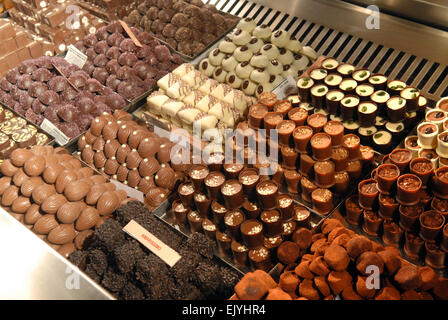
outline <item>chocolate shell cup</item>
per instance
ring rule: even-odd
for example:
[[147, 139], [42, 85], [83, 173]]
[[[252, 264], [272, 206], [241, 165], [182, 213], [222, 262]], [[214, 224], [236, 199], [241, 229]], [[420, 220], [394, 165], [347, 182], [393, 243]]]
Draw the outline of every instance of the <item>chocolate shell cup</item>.
[[404, 147], [408, 150], [410, 150], [412, 154], [412, 158], [418, 158], [418, 153], [421, 148], [419, 147], [418, 142], [418, 137], [414, 135], [412, 136], [410, 136], [406, 137], [404, 144]]
[[290, 95], [288, 95], [287, 99], [291, 104], [293, 108], [296, 108], [300, 106], [301, 100], [299, 96], [300, 95], [294, 94]]
[[342, 76], [336, 73], [331, 73], [324, 79], [324, 83], [330, 90], [333, 89], [338, 89], [339, 87], [339, 86], [343, 80]]
[[302, 154], [300, 158], [300, 170], [299, 170], [301, 174], [311, 179], [314, 179], [314, 165], [316, 162], [314, 159], [309, 156], [305, 154]]
[[282, 224], [282, 220], [280, 212], [274, 209], [275, 210], [267, 210], [262, 212], [260, 216], [260, 220], [262, 221], [263, 225], [264, 233], [265, 237], [272, 237], [280, 235], [283, 231]]
[[183, 204], [183, 202], [178, 199], [173, 202], [172, 207], [173, 212], [176, 220], [176, 223], [180, 226], [185, 226], [188, 213], [190, 212], [190, 209]]
[[362, 164], [360, 160], [355, 160], [353, 161], [349, 161], [348, 160], [346, 172], [347, 171], [349, 175], [351, 180], [355, 180], [356, 181], [360, 179], [362, 174]]
[[383, 222], [383, 234], [382, 239], [384, 243], [388, 246], [392, 246], [398, 248], [404, 232], [397, 224], [391, 221], [386, 220], [384, 221]]
[[419, 206], [420, 206], [425, 209], [430, 207], [429, 203], [430, 203], [433, 198], [437, 198], [435, 197], [434, 197], [430, 189], [426, 188], [422, 188], [420, 191], [420, 201]]
[[244, 164], [236, 163], [232, 163], [234, 164], [224, 164], [223, 166], [223, 170], [225, 175], [227, 179], [238, 179], [238, 177], [240, 173], [244, 168]]
[[195, 191], [195, 188], [193, 183], [189, 181], [179, 185], [178, 190], [179, 197], [183, 204], [188, 208], [194, 207], [193, 206], [193, 195]]
[[404, 248], [403, 248], [406, 255], [410, 258], [414, 260], [416, 260], [422, 253], [424, 245], [424, 241], [418, 236], [408, 231], [405, 231], [405, 237], [404, 235], [405, 241]]
[[217, 200], [221, 199], [222, 196], [220, 190], [226, 179], [223, 173], [216, 171], [211, 171], [205, 179], [204, 182], [208, 197], [212, 200]]
[[361, 181], [358, 185], [358, 189], [359, 205], [364, 209], [371, 210], [375, 205], [379, 192], [377, 188], [377, 183], [375, 180], [371, 179]]
[[420, 200], [420, 190], [422, 186], [421, 180], [416, 175], [410, 174], [404, 174], [398, 178], [397, 183], [397, 201], [401, 204], [410, 206], [418, 204]]
[[331, 161], [325, 160], [327, 161], [317, 161], [314, 165], [314, 180], [315, 184], [321, 188], [328, 188], [332, 187], [335, 183], [335, 166], [333, 162]]
[[331, 138], [332, 147], [333, 146], [339, 146], [343, 144], [344, 131], [344, 127], [342, 123], [338, 121], [329, 121], [324, 127], [323, 129], [324, 133], [328, 134]]
[[[273, 181], [279, 185], [281, 186], [283, 184], [284, 180], [284, 171], [283, 167], [277, 164], [276, 165], [276, 171], [272, 177], [272, 181]], [[268, 177], [264, 176], [266, 177], [264, 178], [270, 178]]]
[[350, 186], [350, 178], [349, 174], [345, 171], [340, 171], [342, 172], [336, 172], [334, 178], [335, 176], [335, 181], [333, 186], [331, 189], [332, 192], [342, 195], [342, 194], [346, 194]]
[[216, 234], [216, 238], [218, 249], [218, 250], [221, 255], [228, 256], [231, 254], [231, 245], [232, 239], [226, 234], [219, 231], [217, 231]]
[[339, 89], [344, 92], [345, 96], [346, 95], [354, 94], [357, 86], [358, 86], [358, 82], [353, 79], [351, 79], [347, 78], [340, 82]]
[[378, 184], [377, 185], [378, 189], [382, 194], [389, 195], [394, 193], [396, 189], [396, 184], [397, 180], [400, 175], [400, 170], [395, 164], [389, 163], [380, 165], [377, 169], [377, 180]]
[[407, 112], [411, 112], [418, 111], [419, 107], [418, 102], [420, 94], [419, 90], [417, 88], [411, 87], [407, 87], [400, 91], [400, 96], [404, 99], [406, 99], [407, 111]]
[[225, 227], [228, 231], [231, 237], [236, 240], [240, 239], [240, 225], [244, 222], [245, 218], [245, 216], [241, 211], [237, 209], [238, 210], [232, 210], [226, 213], [224, 217], [224, 221]]
[[431, 179], [432, 181], [432, 178], [434, 174], [434, 168], [432, 163], [431, 160], [424, 158], [416, 158], [412, 160], [411, 160], [409, 168], [411, 173], [419, 177], [422, 182], [422, 186], [426, 186]]
[[323, 127], [327, 124], [327, 116], [323, 114], [319, 113], [315, 113], [311, 115], [310, 115], [307, 120], [307, 125], [312, 129], [314, 134], [315, 134], [322, 131]]
[[404, 81], [396, 80], [389, 80], [387, 83], [386, 88], [387, 92], [391, 95], [389, 96], [400, 96], [400, 92], [406, 87], [406, 83], [402, 82]]
[[398, 96], [394, 96], [389, 99], [386, 103], [386, 109], [387, 119], [392, 122], [401, 122], [405, 120], [406, 118], [406, 100]]
[[359, 202], [358, 195], [353, 195], [351, 196], [345, 200], [345, 215], [346, 213], [345, 219], [349, 224], [354, 225], [358, 225], [360, 221], [360, 217], [363, 211], [363, 209], [359, 206]]
[[440, 132], [444, 131], [444, 123], [448, 116], [448, 112], [438, 109], [433, 109], [426, 112], [425, 117], [425, 121], [433, 123], [437, 125], [439, 129], [439, 133]]
[[297, 151], [296, 151], [292, 148], [283, 146], [280, 151], [281, 151], [282, 161], [282, 166], [287, 169], [296, 169], [297, 165], [297, 160], [299, 155]]
[[348, 134], [343, 136], [343, 145], [348, 151], [349, 156], [349, 160], [356, 160], [360, 158], [361, 156], [360, 148], [361, 146], [360, 138], [354, 134]]
[[301, 186], [301, 196], [304, 201], [311, 203], [311, 196], [312, 192], [318, 188], [312, 181], [305, 177], [302, 177], [301, 182], [300, 180]]
[[299, 184], [302, 177], [302, 175], [295, 170], [285, 170], [284, 175], [284, 176], [286, 183], [288, 192], [292, 194], [297, 194], [299, 190]]
[[399, 205], [395, 200], [394, 197], [380, 193], [378, 198], [379, 208], [379, 209], [378, 213], [380, 217], [386, 220], [391, 220], [395, 219], [396, 216], [398, 211]]
[[441, 234], [443, 226], [445, 222], [445, 217], [441, 214], [434, 210], [430, 210], [425, 212], [421, 214], [419, 218], [420, 224], [420, 237], [425, 241], [435, 241]]
[[335, 115], [340, 113], [340, 103], [341, 101], [344, 97], [344, 93], [340, 90], [330, 90], [326, 95], [326, 99], [325, 101], [327, 109], [327, 110], [330, 114]]
[[437, 147], [437, 137], [439, 133], [439, 129], [437, 125], [432, 123], [427, 122], [423, 122], [417, 126], [418, 145], [422, 148], [425, 149], [433, 149]]
[[278, 135], [279, 143], [282, 146], [289, 146], [290, 142], [291, 136], [296, 126], [295, 122], [291, 120], [283, 120], [276, 127]]
[[292, 220], [284, 222], [283, 223], [283, 232], [281, 238], [285, 241], [287, 241], [291, 239], [292, 235], [297, 228], [297, 224], [296, 221]]
[[211, 200], [201, 193], [195, 193], [194, 197], [193, 197], [195, 204], [196, 208], [198, 212], [201, 217], [206, 218], [208, 215], [210, 209], [211, 201]]
[[443, 236], [441, 246], [444, 251], [448, 251], [448, 224], [446, 224], [443, 229]]
[[419, 206], [408, 206], [400, 205], [399, 208], [399, 223], [400, 227], [406, 231], [408, 231], [412, 232], [418, 230], [419, 224], [419, 217], [423, 211], [423, 208]]
[[445, 216], [446, 215], [448, 215], [448, 200], [437, 198], [439, 197], [433, 197], [430, 205], [431, 209], [436, 211]]
[[190, 211], [187, 216], [188, 223], [190, 228], [190, 230], [192, 233], [199, 232], [201, 231], [203, 218], [201, 217], [197, 211]]
[[323, 82], [325, 78], [328, 74], [328, 71], [322, 68], [315, 68], [317, 69], [313, 69], [310, 73], [310, 78], [317, 84], [323, 83]]
[[307, 151], [307, 150], [309, 142], [313, 135], [313, 130], [311, 127], [307, 126], [300, 126], [295, 128], [293, 133], [293, 137], [295, 148], [296, 151], [303, 154], [308, 152]]
[[383, 90], [378, 90], [380, 91], [376, 91], [371, 95], [370, 100], [376, 104], [378, 109], [378, 114], [382, 116], [386, 116], [387, 113], [386, 109], [387, 107], [387, 103], [390, 98], [390, 96], [387, 92]]
[[189, 171], [189, 175], [195, 187], [195, 190], [200, 191], [201, 191], [204, 186], [203, 183], [205, 179], [208, 176], [209, 172], [209, 168], [203, 165], [192, 165]]
[[441, 198], [446, 199], [448, 196], [448, 167], [441, 167], [436, 170], [433, 179], [433, 191], [435, 195]]
[[257, 203], [256, 202], [252, 202], [247, 199], [246, 198], [242, 208], [245, 214], [247, 219], [258, 219], [258, 218], [261, 213], [261, 209]]
[[429, 266], [434, 269], [444, 269], [446, 264], [446, 252], [442, 250], [439, 246], [435, 245], [436, 244], [426, 242], [425, 245], [425, 249], [426, 253], [425, 258], [425, 264]]
[[308, 117], [308, 112], [306, 109], [302, 108], [298, 107], [300, 108], [295, 108], [291, 109], [288, 113], [288, 119], [294, 121], [294, 122], [296, 125], [297, 126], [302, 126], [305, 124]]
[[380, 228], [383, 222], [383, 218], [382, 220], [375, 212], [368, 210], [364, 210], [363, 213], [363, 223], [362, 227], [363, 231], [369, 235], [374, 236], [378, 236], [379, 232], [380, 232]]
[[247, 265], [248, 257], [248, 248], [242, 244], [234, 240], [233, 240], [231, 244], [231, 247], [233, 260], [237, 265], [241, 266], [245, 266]]
[[365, 69], [358, 69], [354, 71], [351, 75], [353, 79], [357, 81], [359, 83], [366, 83], [370, 77], [371, 75], [371, 71], [367, 69], [363, 68]]
[[246, 168], [240, 172], [238, 179], [241, 184], [243, 187], [244, 194], [251, 200], [255, 199], [256, 195], [256, 189], [255, 191], [256, 186], [260, 180], [260, 177], [257, 170], [253, 168]]
[[266, 180], [258, 183], [256, 187], [257, 196], [263, 208], [263, 209], [267, 210], [275, 208], [277, 204], [278, 187], [276, 183], [272, 181], [268, 180]]
[[378, 73], [375, 73], [370, 76], [368, 80], [369, 84], [373, 86], [375, 91], [380, 90], [386, 90], [387, 88], [387, 77], [382, 74]]
[[214, 240], [216, 239], [216, 230], [217, 230], [216, 226], [211, 220], [207, 219], [203, 219], [202, 224], [202, 229], [204, 233], [209, 239]]
[[277, 125], [281, 122], [283, 121], [283, 114], [279, 112], [269, 112], [265, 115], [264, 120], [264, 129], [267, 129], [266, 134], [269, 138], [270, 134], [270, 130], [276, 129]]
[[316, 160], [321, 160], [321, 161], [330, 159], [332, 148], [331, 150], [332, 141], [331, 136], [328, 134], [320, 132], [316, 134], [311, 138], [310, 142], [313, 154], [313, 158]]
[[342, 146], [332, 147], [332, 154], [330, 160], [334, 163], [336, 172], [346, 171], [348, 164], [349, 154], [346, 148]]
[[360, 100], [357, 96], [353, 95], [345, 95], [343, 99], [341, 100], [340, 104], [340, 108], [341, 116], [344, 121], [349, 120], [355, 120], [357, 116], [357, 109], [360, 102]]
[[237, 180], [231, 179], [233, 180], [228, 180], [222, 185], [221, 189], [221, 193], [222, 193], [225, 206], [228, 210], [231, 210], [236, 209], [242, 206], [244, 202], [243, 192], [243, 188], [241, 184]]
[[293, 219], [296, 223], [296, 227], [298, 228], [303, 227], [309, 229], [311, 226], [310, 221], [311, 223], [311, 215], [310, 210], [303, 206], [297, 205], [295, 206], [294, 207], [294, 212]]
[[353, 72], [355, 69], [355, 67], [351, 64], [347, 63], [343, 63], [338, 66], [337, 71], [340, 74], [344, 77], [350, 77]]
[[291, 109], [292, 111], [292, 103], [287, 100], [279, 100], [274, 107], [274, 111], [282, 113], [285, 118], [287, 114], [288, 114]]
[[362, 101], [366, 101], [370, 100], [370, 96], [375, 92], [375, 87], [370, 84], [365, 83], [358, 85], [355, 90], [356, 94], [360, 99]]
[[259, 104], [255, 104], [250, 107], [248, 115], [248, 123], [250, 128], [255, 129], [264, 128], [264, 122], [263, 120], [266, 115], [269, 111], [267, 107], [265, 105]]
[[229, 211], [224, 206], [219, 203], [215, 201], [212, 201], [211, 205], [211, 209], [213, 217], [213, 222], [216, 223], [214, 224], [220, 228], [224, 227], [224, 218], [225, 214]]
[[278, 235], [280, 236], [270, 237], [265, 237], [264, 240], [264, 247], [266, 247], [269, 251], [271, 258], [272, 261], [276, 261], [277, 257], [277, 249], [281, 244], [283, 242], [283, 238], [282, 235]]
[[328, 71], [336, 71], [339, 65], [339, 62], [335, 59], [331, 57], [327, 58], [325, 58], [322, 62], [322, 68]]
[[282, 194], [277, 197], [278, 210], [280, 210], [281, 216], [283, 221], [288, 221], [294, 218], [294, 202], [290, 195]]
[[269, 251], [265, 246], [249, 250], [249, 255], [248, 253], [250, 263], [253, 269], [256, 270], [262, 270], [267, 272], [271, 269], [272, 265], [271, 259]]
[[311, 89], [311, 104], [317, 109], [326, 109], [325, 100], [326, 102], [325, 97], [329, 90], [329, 89], [326, 85], [322, 84], [315, 84]]
[[376, 117], [378, 114], [378, 107], [376, 103], [369, 101], [364, 101], [359, 104], [357, 110], [358, 121], [361, 127], [367, 127], [374, 126], [376, 122]]
[[372, 138], [372, 147], [377, 151], [381, 153], [385, 154], [389, 153], [391, 148], [392, 148], [392, 135], [389, 131], [381, 130], [374, 134]]
[[222, 153], [213, 153], [205, 159], [205, 162], [208, 167], [210, 171], [221, 171], [223, 164], [225, 160], [225, 155]]
[[333, 202], [333, 197], [331, 191], [327, 189], [324, 189], [318, 188], [311, 193], [311, 198], [313, 206], [313, 209], [317, 212], [321, 214], [326, 215], [330, 213], [334, 207]]
[[394, 149], [389, 155], [390, 162], [396, 165], [399, 169], [402, 174], [408, 171], [410, 162], [411, 162], [412, 158], [412, 154], [409, 150], [400, 148], [396, 149]]
[[298, 89], [298, 93], [301, 99], [301, 101], [306, 102], [311, 102], [311, 89], [314, 85], [315, 84], [314, 80], [308, 77], [303, 77], [299, 79], [298, 79], [296, 83]]
[[263, 226], [261, 222], [254, 219], [244, 220], [240, 227], [240, 231], [242, 236], [243, 243], [250, 249], [256, 248], [262, 246], [264, 241], [263, 230]]

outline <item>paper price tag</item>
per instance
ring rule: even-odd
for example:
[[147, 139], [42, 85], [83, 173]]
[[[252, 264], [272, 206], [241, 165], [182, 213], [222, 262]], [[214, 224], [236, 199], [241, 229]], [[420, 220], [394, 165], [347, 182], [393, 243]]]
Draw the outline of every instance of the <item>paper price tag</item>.
[[65, 60], [71, 63], [76, 65], [80, 68], [82, 69], [84, 65], [88, 58], [88, 57], [74, 46], [73, 45], [69, 45], [68, 47], [68, 51], [65, 57]]
[[41, 124], [40, 127], [54, 137], [56, 142], [61, 146], [63, 146], [67, 144], [70, 140], [70, 138], [68, 137], [59, 129], [52, 123], [47, 119], [45, 118]]
[[117, 190], [121, 190], [125, 191], [130, 198], [134, 198], [143, 203], [144, 203], [144, 196], [143, 192], [140, 191], [126, 185], [116, 180], [112, 179], [110, 181], [115, 185]]
[[283, 100], [284, 99], [289, 95], [297, 90], [296, 86], [296, 82], [292, 76], [289, 76], [281, 82], [272, 92], [276, 95], [279, 100]]
[[131, 220], [122, 230], [128, 234], [150, 250], [156, 255], [160, 258], [172, 268], [181, 258], [179, 254], [156, 237], [144, 228], [135, 221]]

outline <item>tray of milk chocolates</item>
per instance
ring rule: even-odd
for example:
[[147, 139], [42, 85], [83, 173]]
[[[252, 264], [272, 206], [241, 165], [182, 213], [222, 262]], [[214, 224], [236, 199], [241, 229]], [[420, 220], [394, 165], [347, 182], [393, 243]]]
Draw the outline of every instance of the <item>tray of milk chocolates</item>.
[[406, 136], [424, 116], [428, 101], [417, 88], [411, 87], [399, 80], [389, 79], [383, 74], [374, 73], [367, 69], [359, 69], [349, 63], [342, 63], [333, 58], [322, 58], [319, 64], [313, 66], [297, 81], [298, 95], [303, 106], [310, 109], [315, 113], [319, 113], [327, 116], [332, 120], [338, 120], [342, 122], [346, 133], [353, 133], [360, 137], [362, 143], [383, 154], [387, 154], [403, 140]]

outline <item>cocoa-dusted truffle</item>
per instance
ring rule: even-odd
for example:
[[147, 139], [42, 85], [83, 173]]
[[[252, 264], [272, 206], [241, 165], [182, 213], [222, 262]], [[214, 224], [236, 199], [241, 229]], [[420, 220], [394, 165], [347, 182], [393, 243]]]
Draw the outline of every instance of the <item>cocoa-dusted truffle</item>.
[[369, 276], [368, 275], [372, 272], [367, 269], [371, 266], [376, 266], [381, 274], [383, 272], [384, 268], [384, 263], [381, 257], [377, 253], [369, 251], [363, 253], [357, 258], [356, 265], [356, 269], [363, 275]]
[[392, 275], [396, 273], [401, 266], [401, 260], [400, 256], [390, 250], [386, 250], [378, 252], [378, 254], [382, 259], [384, 261], [385, 271], [390, 275]]
[[338, 245], [331, 245], [325, 249], [325, 251], [324, 258], [330, 268], [337, 271], [342, 271], [346, 269], [350, 261], [349, 257], [346, 250], [342, 247]]
[[421, 277], [418, 271], [418, 267], [409, 265], [407, 266], [402, 266], [397, 272], [394, 277], [394, 279], [399, 285], [403, 290], [407, 290], [418, 289], [421, 285], [422, 284]]
[[300, 253], [300, 249], [298, 245], [296, 243], [289, 241], [285, 241], [278, 247], [277, 252], [277, 256], [280, 262], [281, 262], [287, 265], [295, 262], [298, 258]]
[[346, 288], [352, 285], [352, 278], [350, 274], [346, 271], [331, 271], [328, 276], [328, 282], [331, 289], [334, 294], [336, 295], [340, 293]]
[[387, 286], [387, 287], [382, 288], [375, 298], [375, 300], [400, 300], [400, 292], [395, 288], [391, 286]]
[[364, 252], [372, 250], [372, 242], [367, 238], [363, 236], [359, 236], [350, 240], [347, 244], [347, 251], [351, 258], [357, 258], [358, 256]]

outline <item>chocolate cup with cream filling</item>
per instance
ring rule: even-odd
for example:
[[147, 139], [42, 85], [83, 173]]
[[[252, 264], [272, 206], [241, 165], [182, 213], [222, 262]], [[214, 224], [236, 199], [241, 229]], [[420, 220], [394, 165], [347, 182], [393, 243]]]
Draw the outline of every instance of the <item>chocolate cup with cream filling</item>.
[[248, 248], [240, 243], [234, 240], [233, 240], [231, 244], [232, 255], [234, 263], [240, 266], [245, 266], [247, 265], [248, 257]]
[[282, 234], [283, 228], [282, 224], [282, 220], [280, 212], [274, 209], [275, 210], [267, 210], [262, 212], [260, 216], [260, 220], [262, 221], [263, 225], [264, 235], [267, 237], [274, 237]]
[[404, 174], [399, 177], [397, 181], [397, 201], [401, 204], [410, 206], [418, 204], [420, 201], [420, 190], [422, 186], [421, 180], [416, 175], [412, 174]]
[[315, 177], [314, 182], [318, 187], [323, 188], [328, 188], [332, 187], [335, 183], [335, 166], [333, 162], [328, 160], [326, 161], [317, 161], [314, 165], [314, 175]]
[[376, 180], [370, 179], [369, 179], [361, 181], [358, 185], [358, 192], [359, 204], [361, 208], [368, 210], [372, 210], [374, 208], [379, 193]]
[[297, 127], [298, 126], [302, 126], [305, 124], [308, 117], [308, 111], [303, 108], [297, 107], [299, 108], [295, 108], [291, 109], [288, 113], [288, 116], [289, 120], [293, 120]]
[[389, 99], [386, 104], [387, 115], [387, 119], [392, 122], [400, 122], [405, 120], [406, 118], [406, 100], [400, 97], [396, 96], [394, 96]]
[[362, 102], [358, 105], [357, 112], [358, 119], [360, 126], [365, 127], [367, 127], [374, 126], [376, 122], [376, 117], [378, 114], [378, 107], [375, 102], [366, 101]]
[[345, 134], [343, 138], [343, 145], [347, 150], [349, 154], [349, 160], [358, 160], [361, 156], [360, 146], [361, 148], [360, 139], [360, 138], [354, 134]]
[[341, 116], [344, 120], [355, 120], [357, 115], [357, 109], [360, 101], [358, 97], [354, 95], [347, 95], [341, 100], [340, 104], [340, 108]]
[[261, 212], [261, 208], [259, 206], [256, 201], [251, 201], [246, 198], [243, 204], [243, 208], [242, 206], [243, 211], [245, 214], [247, 219], [258, 219], [259, 216]]
[[338, 68], [340, 64], [339, 63], [336, 59], [332, 57], [328, 57], [323, 60], [321, 64], [322, 68], [330, 72], [331, 71], [336, 71]]
[[343, 63], [338, 66], [337, 71], [340, 74], [345, 78], [350, 77], [353, 72], [355, 69], [355, 67], [351, 64], [347, 63]]
[[338, 146], [336, 147], [332, 147], [332, 154], [330, 160], [334, 163], [335, 167], [335, 171], [338, 172], [346, 171], [347, 169], [349, 158], [349, 154], [346, 148], [342, 146]]
[[173, 202], [172, 206], [172, 210], [174, 214], [176, 221], [179, 226], [185, 226], [186, 224], [187, 216], [190, 211], [190, 209], [185, 206], [185, 205], [178, 199]]
[[387, 88], [387, 76], [386, 78], [383, 74], [377, 73], [375, 73], [370, 76], [368, 80], [368, 83], [373, 86], [375, 91], [382, 90], [386, 90]]
[[239, 177], [238, 179], [241, 184], [243, 187], [244, 193], [250, 200], [254, 200], [256, 196], [256, 189], [255, 191], [256, 186], [260, 180], [260, 177], [257, 170], [254, 168], [247, 168], [240, 172]]
[[311, 127], [307, 126], [299, 126], [294, 129], [293, 133], [293, 137], [295, 148], [295, 150], [302, 154], [306, 154], [310, 139], [311, 139], [313, 135], [313, 131]]
[[325, 78], [328, 74], [328, 71], [324, 69], [320, 68], [316, 68], [318, 69], [313, 69], [310, 73], [310, 77], [314, 82], [316, 84], [321, 84], [323, 83]]
[[437, 138], [439, 131], [438, 126], [435, 124], [427, 122], [423, 122], [417, 126], [418, 143], [421, 148], [426, 149], [432, 149], [436, 148], [437, 144]]
[[399, 204], [396, 201], [394, 197], [380, 193], [378, 199], [379, 206], [379, 210], [378, 213], [380, 217], [386, 220], [393, 220], [396, 216], [396, 214], [398, 211]]
[[242, 206], [244, 202], [243, 192], [243, 188], [241, 184], [236, 180], [228, 180], [222, 185], [221, 190], [221, 192], [223, 196], [225, 207], [230, 210], [236, 209]]
[[282, 166], [286, 169], [294, 170], [297, 166], [298, 152], [293, 149], [294, 148], [286, 147], [282, 147], [281, 150], [282, 162]]
[[342, 172], [336, 172], [335, 175], [335, 182], [331, 190], [333, 192], [340, 195], [345, 194], [348, 190], [350, 186], [350, 178], [349, 174], [345, 171], [340, 171]]
[[416, 158], [411, 160], [409, 168], [411, 173], [414, 174], [419, 177], [422, 182], [423, 186], [426, 186], [430, 180], [431, 178], [431, 181], [434, 174], [434, 168], [432, 163], [431, 160], [424, 158]]
[[312, 192], [318, 188], [312, 181], [305, 177], [303, 177], [300, 182], [301, 184], [301, 191], [302, 191], [301, 195], [303, 200], [307, 202], [311, 203], [311, 196]]
[[190, 182], [186, 182], [181, 184], [180, 184], [178, 188], [178, 192], [180, 199], [184, 205], [188, 208], [193, 208], [193, 195], [195, 191], [194, 183]]
[[217, 230], [216, 226], [211, 220], [207, 219], [203, 219], [202, 224], [202, 230], [203, 230], [205, 235], [210, 239], [214, 241], [216, 240], [216, 230]]
[[403, 82], [399, 80], [388, 80], [387, 84], [386, 85], [386, 90], [390, 95], [391, 96], [400, 96], [400, 92], [405, 88], [406, 88], [406, 83]]
[[356, 70], [351, 74], [352, 78], [360, 84], [363, 83], [368, 83], [368, 80], [371, 75], [371, 74], [370, 70], [363, 68], [365, 69], [358, 69]]
[[420, 93], [418, 89], [416, 88], [411, 87], [407, 87], [400, 91], [400, 97], [401, 97], [406, 100], [407, 112], [414, 112], [419, 110], [418, 100], [419, 100]]
[[380, 165], [377, 169], [377, 187], [379, 191], [383, 194], [388, 195], [395, 193], [396, 181], [400, 175], [400, 171], [397, 165], [390, 163]]
[[313, 207], [314, 210], [319, 213], [325, 215], [329, 214], [334, 207], [333, 203], [333, 199], [331, 191], [327, 189], [319, 189], [321, 188], [314, 190], [311, 195]]
[[388, 246], [392, 246], [398, 248], [404, 232], [395, 222], [385, 220], [384, 222], [383, 220], [383, 234], [382, 239], [384, 243]]
[[230, 256], [231, 254], [231, 245], [232, 239], [226, 234], [222, 232], [218, 231], [216, 233], [216, 238], [218, 250], [221, 255], [226, 256]]
[[445, 130], [444, 125], [443, 125], [447, 118], [447, 114], [445, 111], [441, 110], [434, 109], [429, 111], [425, 114], [425, 120], [432, 123], [437, 125], [439, 129], [439, 132], [443, 132]]
[[331, 137], [332, 146], [339, 146], [343, 144], [344, 131], [344, 127], [342, 123], [338, 121], [330, 121], [324, 126], [323, 131]]
[[243, 242], [246, 246], [250, 249], [256, 248], [263, 245], [264, 240], [263, 231], [263, 225], [260, 221], [253, 219], [248, 219], [243, 222], [240, 227], [241, 234]]
[[321, 132], [314, 135], [313, 136], [310, 141], [313, 156], [315, 160], [321, 160], [319, 161], [327, 160], [331, 158], [331, 152], [332, 140], [330, 135], [326, 133]]
[[325, 97], [329, 90], [327, 86], [323, 84], [316, 84], [318, 85], [314, 85], [311, 89], [311, 103], [314, 107], [316, 109], [326, 109], [325, 101]]
[[269, 180], [265, 180], [258, 183], [256, 187], [257, 196], [263, 208], [266, 210], [272, 209], [276, 207], [277, 202], [278, 188], [277, 184], [274, 182]]
[[336, 73], [330, 73], [324, 80], [324, 84], [330, 89], [338, 89], [340, 84], [341, 83], [343, 79], [342, 76]]
[[313, 113], [315, 114], [310, 115], [307, 120], [307, 125], [311, 128], [312, 128], [314, 134], [315, 134], [322, 131], [323, 127], [327, 124], [327, 116], [323, 115], [325, 114], [317, 113]]
[[370, 96], [375, 92], [374, 86], [373, 86], [369, 84], [366, 83], [358, 85], [355, 90], [356, 95], [360, 98], [361, 101], [368, 101], [370, 100]]
[[205, 187], [207, 191], [208, 197], [213, 200], [217, 200], [222, 199], [222, 196], [220, 192], [221, 187], [224, 183], [226, 179], [223, 173], [217, 171], [213, 171], [209, 173], [209, 174], [205, 179], [204, 181]]
[[340, 103], [343, 98], [344, 98], [344, 94], [341, 90], [335, 89], [329, 91], [326, 95], [326, 99], [325, 103], [327, 108], [327, 111], [331, 114], [335, 114], [333, 115], [339, 114], [340, 110]]
[[282, 120], [276, 127], [278, 135], [279, 143], [282, 146], [289, 146], [290, 144], [290, 139], [293, 132], [296, 127], [296, 125], [294, 121], [290, 120]]
[[263, 105], [259, 104], [255, 104], [250, 107], [248, 115], [248, 119], [249, 127], [253, 129], [257, 129], [265, 127], [264, 126], [264, 124], [263, 120], [266, 115], [269, 111], [267, 107]]
[[412, 154], [409, 150], [401, 148], [397, 148], [392, 151], [389, 155], [389, 159], [391, 163], [395, 164], [399, 169], [401, 174], [402, 174], [408, 171], [410, 162], [411, 162], [412, 158]]
[[288, 221], [294, 218], [294, 202], [291, 196], [284, 194], [277, 196], [278, 209], [280, 210], [282, 219], [284, 221]]
[[225, 227], [228, 231], [231, 237], [236, 240], [240, 240], [240, 227], [242, 223], [243, 223], [245, 219], [245, 215], [239, 210], [233, 210], [228, 212], [227, 212], [224, 217], [224, 221]]
[[240, 173], [244, 168], [244, 164], [236, 163], [232, 163], [228, 164], [224, 164], [223, 166], [223, 170], [225, 175], [227, 179], [238, 179], [238, 177]]
[[195, 190], [200, 191], [201, 191], [203, 187], [203, 183], [205, 179], [208, 175], [209, 174], [209, 170], [207, 166], [201, 165], [192, 165], [191, 169], [190, 167], [189, 175], [192, 180], [195, 187]]
[[190, 230], [192, 233], [199, 232], [201, 231], [203, 219], [198, 212], [194, 211], [190, 211], [187, 216], [188, 224], [189, 224]]
[[314, 80], [308, 77], [304, 77], [297, 80], [297, 83], [298, 93], [300, 97], [302, 102], [311, 102], [311, 89], [314, 85], [315, 84]]
[[357, 85], [358, 87], [358, 82], [352, 79], [345, 79], [340, 83], [339, 88], [345, 95], [351, 95], [355, 94]]
[[364, 210], [363, 213], [363, 221], [362, 228], [364, 232], [371, 236], [378, 236], [383, 221], [375, 212], [368, 210]]
[[268, 272], [272, 267], [271, 257], [269, 251], [265, 246], [250, 250], [248, 255], [249, 257], [250, 264], [254, 270], [262, 270], [266, 272]]
[[211, 203], [211, 200], [201, 193], [195, 193], [194, 198], [195, 205], [200, 216], [204, 218], [206, 218], [208, 215]]

